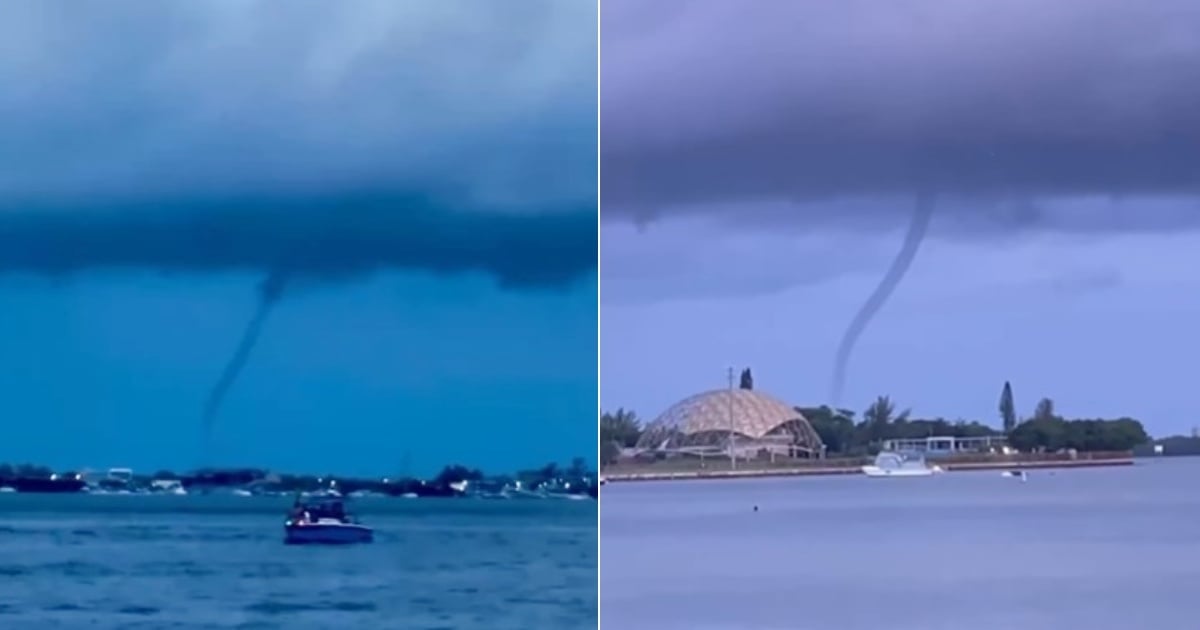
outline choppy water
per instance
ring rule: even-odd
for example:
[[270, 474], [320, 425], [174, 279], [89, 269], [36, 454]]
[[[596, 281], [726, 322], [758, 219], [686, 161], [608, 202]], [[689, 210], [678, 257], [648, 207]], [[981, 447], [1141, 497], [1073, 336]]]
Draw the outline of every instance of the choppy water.
[[601, 623], [609, 630], [731, 629], [850, 630], [885, 627], [891, 630], [1029, 630], [1161, 628], [1200, 628], [1200, 458], [1154, 460], [1134, 467], [1030, 473], [1027, 484], [1001, 477], [998, 472], [958, 473], [922, 479], [876, 479], [845, 477], [616, 484], [605, 487], [601, 517]]
[[23, 495], [0, 495], [0, 628], [11, 630], [138, 628], [254, 628], [571, 629], [596, 628], [596, 502], [590, 501], [364, 500], [354, 502], [354, 511], [377, 530], [375, 544], [351, 547], [291, 547], [282, 545], [282, 519], [290, 500], [235, 497], [174, 497]]

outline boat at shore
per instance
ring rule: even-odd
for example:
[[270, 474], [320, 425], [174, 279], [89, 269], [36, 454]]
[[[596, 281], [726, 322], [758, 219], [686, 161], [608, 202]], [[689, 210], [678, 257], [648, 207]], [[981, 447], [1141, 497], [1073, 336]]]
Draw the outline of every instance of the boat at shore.
[[285, 523], [285, 544], [353, 544], [373, 542], [373, 530], [359, 522], [345, 510], [344, 500], [339, 496], [325, 495], [323, 496], [298, 497]]
[[1005, 477], [1012, 478], [1016, 479], [1023, 482], [1027, 481], [1027, 474], [1024, 470], [1018, 469], [1004, 471], [1000, 474]]
[[925, 477], [944, 472], [939, 466], [927, 464], [923, 456], [917, 453], [903, 453], [886, 451], [878, 454], [875, 459], [873, 464], [860, 467], [862, 472], [869, 477]]

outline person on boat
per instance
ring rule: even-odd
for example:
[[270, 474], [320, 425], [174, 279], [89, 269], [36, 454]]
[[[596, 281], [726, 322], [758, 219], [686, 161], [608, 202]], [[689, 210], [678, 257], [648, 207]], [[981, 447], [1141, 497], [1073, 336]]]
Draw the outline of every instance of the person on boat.
[[304, 517], [304, 507], [299, 495], [297, 495], [294, 500], [293, 505], [288, 513], [288, 519], [293, 522], [300, 522]]

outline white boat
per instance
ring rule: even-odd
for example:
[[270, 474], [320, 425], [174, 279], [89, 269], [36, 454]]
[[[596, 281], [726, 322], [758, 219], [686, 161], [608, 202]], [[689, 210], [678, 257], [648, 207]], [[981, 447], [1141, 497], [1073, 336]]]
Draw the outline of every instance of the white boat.
[[1023, 470], [1018, 469], [1016, 470], [1002, 471], [1001, 476], [1017, 479], [1023, 482], [1027, 481], [1027, 473]]
[[291, 524], [286, 527], [285, 543], [290, 545], [303, 544], [345, 544], [368, 543], [373, 542], [373, 530], [365, 525], [326, 518], [320, 518], [309, 522], [299, 522]]
[[177, 480], [155, 480], [151, 482], [151, 490], [157, 493], [175, 495], [186, 495], [187, 491], [183, 486], [181, 481]]
[[881, 452], [876, 457], [873, 464], [861, 467], [863, 473], [870, 477], [923, 477], [945, 472], [939, 466], [927, 464], [922, 455], [915, 453]]
[[373, 542], [373, 530], [357, 521], [344, 510], [344, 504], [340, 497], [327, 496], [322, 498], [310, 498], [303, 502], [298, 499], [285, 523], [285, 544], [352, 544]]

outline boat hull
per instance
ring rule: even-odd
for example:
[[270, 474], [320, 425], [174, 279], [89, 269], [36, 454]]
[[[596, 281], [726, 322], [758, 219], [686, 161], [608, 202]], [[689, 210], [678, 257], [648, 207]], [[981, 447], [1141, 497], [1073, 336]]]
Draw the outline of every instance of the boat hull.
[[888, 469], [875, 466], [863, 466], [862, 471], [866, 476], [873, 477], [929, 477], [941, 471], [935, 468], [930, 468]]
[[295, 545], [306, 544], [323, 544], [328, 545], [373, 543], [373, 530], [365, 526], [353, 524], [341, 524], [335, 525], [317, 524], [297, 525], [285, 525], [285, 544]]

